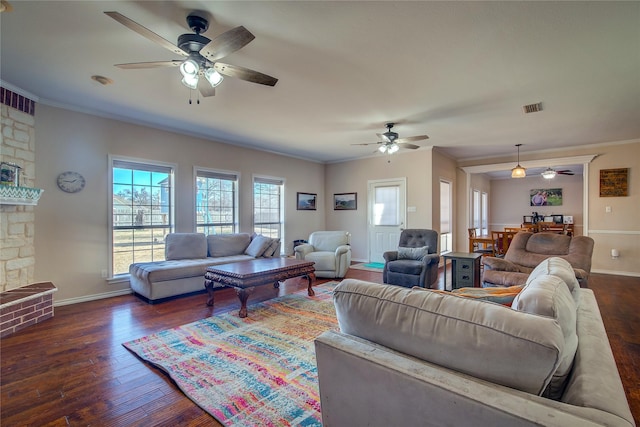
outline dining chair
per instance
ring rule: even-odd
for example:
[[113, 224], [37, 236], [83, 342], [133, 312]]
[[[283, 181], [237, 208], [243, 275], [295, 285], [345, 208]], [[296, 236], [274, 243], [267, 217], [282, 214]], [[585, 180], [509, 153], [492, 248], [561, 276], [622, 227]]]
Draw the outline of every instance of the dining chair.
[[493, 249], [493, 257], [503, 258], [507, 251], [513, 237], [517, 233], [513, 232], [503, 231], [492, 231]]
[[[481, 244], [477, 242], [473, 242], [473, 253], [480, 253], [485, 256], [493, 255], [493, 245], [487, 245], [481, 246]], [[468, 228], [469, 239], [473, 239], [477, 237], [477, 230], [474, 228]]]

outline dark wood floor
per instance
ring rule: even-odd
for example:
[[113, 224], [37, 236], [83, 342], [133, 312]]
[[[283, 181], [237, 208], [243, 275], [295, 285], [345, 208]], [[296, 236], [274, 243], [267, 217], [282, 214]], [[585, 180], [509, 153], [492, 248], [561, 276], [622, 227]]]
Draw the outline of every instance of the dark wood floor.
[[[216, 305], [213, 309], [205, 305], [206, 294], [181, 298], [161, 304], [150, 305], [131, 295], [55, 308], [54, 318], [0, 340], [1, 371], [0, 376], [0, 426], [75, 426], [98, 425], [104, 426], [199, 425], [215, 426], [219, 424], [180, 392], [166, 375], [136, 358], [122, 346], [122, 342], [219, 313], [238, 309], [239, 303], [233, 290], [225, 289], [216, 292]], [[640, 426], [640, 278], [592, 274], [589, 285], [595, 292], [635, 420]], [[305, 288], [305, 280], [292, 279], [286, 282], [277, 290], [267, 286], [256, 289], [248, 303], [271, 298]], [[381, 273], [350, 269], [347, 276], [381, 283]]]

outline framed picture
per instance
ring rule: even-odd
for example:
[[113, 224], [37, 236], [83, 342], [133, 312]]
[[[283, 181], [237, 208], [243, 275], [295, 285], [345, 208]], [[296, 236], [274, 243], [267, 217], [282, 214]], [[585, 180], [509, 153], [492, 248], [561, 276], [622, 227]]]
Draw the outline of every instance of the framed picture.
[[334, 195], [334, 210], [357, 210], [357, 193], [338, 193]]
[[600, 170], [600, 197], [621, 197], [628, 196], [628, 168], [619, 168], [617, 169], [606, 169]]
[[562, 188], [554, 188], [552, 189], [531, 189], [529, 194], [530, 202], [530, 206], [562, 206]]
[[316, 204], [317, 194], [310, 193], [306, 193], [298, 192], [297, 195], [297, 210], [316, 210]]

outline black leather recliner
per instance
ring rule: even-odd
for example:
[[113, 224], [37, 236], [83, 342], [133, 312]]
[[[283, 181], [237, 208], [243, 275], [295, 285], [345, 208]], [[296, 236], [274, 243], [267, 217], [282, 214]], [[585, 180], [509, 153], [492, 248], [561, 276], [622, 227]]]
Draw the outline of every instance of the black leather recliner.
[[438, 251], [438, 234], [435, 230], [421, 229], [404, 229], [400, 236], [399, 247], [397, 251], [388, 251], [383, 254], [385, 261], [383, 272], [383, 280], [385, 284], [397, 285], [405, 287], [412, 287], [416, 286], [430, 288], [438, 279], [439, 256]]

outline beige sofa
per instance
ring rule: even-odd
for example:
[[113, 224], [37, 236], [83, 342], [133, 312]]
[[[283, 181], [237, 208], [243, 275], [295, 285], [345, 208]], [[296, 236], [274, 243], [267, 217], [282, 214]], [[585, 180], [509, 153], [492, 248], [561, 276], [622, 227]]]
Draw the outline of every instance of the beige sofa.
[[325, 426], [550, 426], [635, 426], [592, 290], [580, 288], [568, 263], [560, 258], [549, 258], [534, 269], [522, 291], [516, 296], [511, 307], [420, 288], [409, 289], [349, 279], [342, 281], [333, 292], [340, 331], [324, 332], [315, 342], [323, 422]]
[[587, 236], [570, 236], [545, 232], [536, 233], [524, 232], [519, 232], [513, 238], [504, 258], [488, 257], [483, 258], [484, 269], [483, 276], [483, 286], [512, 286], [524, 284], [534, 268], [544, 260], [550, 257], [559, 257], [565, 259], [572, 267], [581, 287], [587, 287], [591, 266], [594, 240]]
[[199, 233], [171, 233], [165, 237], [165, 261], [135, 263], [130, 265], [130, 284], [133, 292], [137, 294], [150, 303], [159, 302], [168, 298], [200, 291], [204, 291], [204, 275], [208, 266], [254, 259], [260, 257], [280, 256], [280, 239], [272, 239], [264, 236], [245, 233], [210, 235]]

